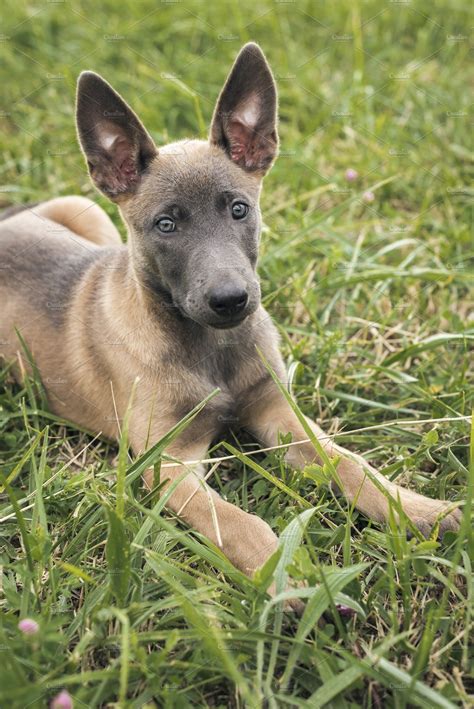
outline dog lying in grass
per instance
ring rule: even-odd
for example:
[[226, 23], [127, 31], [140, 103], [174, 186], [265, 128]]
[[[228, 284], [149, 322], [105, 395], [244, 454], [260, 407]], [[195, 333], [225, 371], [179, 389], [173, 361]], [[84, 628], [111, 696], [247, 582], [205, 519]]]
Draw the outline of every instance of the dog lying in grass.
[[[256, 269], [261, 225], [259, 202], [262, 180], [277, 155], [277, 94], [273, 77], [260, 47], [249, 43], [240, 52], [217, 101], [208, 140], [188, 140], [157, 147], [135, 113], [104, 79], [91, 71], [80, 74], [77, 96], [77, 125], [79, 138], [94, 185], [117, 205], [128, 229], [128, 245], [123, 245], [115, 227], [104, 211], [85, 197], [59, 197], [5, 218], [0, 228], [0, 296], [3, 307], [0, 326], [3, 356], [14, 359], [18, 349], [17, 329], [32, 354], [54, 413], [90, 430], [117, 439], [128, 408], [128, 439], [136, 456], [158, 441], [206, 397], [209, 401], [171, 441], [165, 451], [173, 463], [163, 469], [169, 488], [168, 506], [221, 548], [234, 565], [250, 576], [276, 550], [279, 540], [265, 521], [225, 501], [203, 481], [205, 452], [228, 424], [249, 430], [264, 446], [278, 445], [280, 432], [293, 436], [285, 460], [297, 468], [313, 461], [326, 464], [342, 494], [368, 517], [383, 522], [392, 508], [396, 518], [403, 514], [426, 535], [438, 524], [440, 532], [459, 529], [460, 512], [444, 501], [430, 499], [394, 484], [359, 457], [334, 444], [315, 423], [298, 413], [279, 381], [286, 380], [275, 327], [261, 303]], [[147, 471], [144, 480], [152, 488], [153, 471]]]

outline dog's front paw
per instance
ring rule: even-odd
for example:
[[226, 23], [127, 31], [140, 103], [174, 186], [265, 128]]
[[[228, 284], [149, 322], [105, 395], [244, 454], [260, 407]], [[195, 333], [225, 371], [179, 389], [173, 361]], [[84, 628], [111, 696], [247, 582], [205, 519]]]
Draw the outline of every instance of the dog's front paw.
[[223, 535], [224, 541], [223, 550], [234, 565], [247, 575], [252, 576], [256, 570], [262, 566], [278, 547], [278, 538], [271, 528], [263, 519], [232, 506], [232, 514], [229, 519]]
[[425, 537], [430, 536], [434, 527], [439, 525], [439, 536], [442, 538], [447, 531], [457, 532], [459, 530], [462, 518], [462, 513], [460, 509], [456, 508], [453, 509], [453, 503], [448, 501], [434, 500], [417, 495], [418, 500], [408, 505], [404, 505], [404, 509], [411, 520]]
[[[257, 516], [234, 508], [232, 518], [232, 527], [228, 526], [226, 530], [227, 543], [223, 549], [234, 565], [246, 574], [251, 577], [261, 568], [277, 549], [279, 544], [278, 538], [267, 523]], [[301, 614], [305, 607], [303, 602], [297, 598], [284, 601], [284, 608]], [[270, 596], [274, 596], [277, 590], [273, 582], [266, 591]], [[287, 591], [293, 587], [288, 584]]]

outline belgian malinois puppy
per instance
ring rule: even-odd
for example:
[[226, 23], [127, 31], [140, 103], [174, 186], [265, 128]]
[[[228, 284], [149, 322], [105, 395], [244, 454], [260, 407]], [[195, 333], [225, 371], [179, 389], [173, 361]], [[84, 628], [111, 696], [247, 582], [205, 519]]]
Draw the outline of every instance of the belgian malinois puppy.
[[277, 93], [271, 71], [259, 46], [248, 43], [240, 52], [217, 101], [208, 140], [186, 140], [158, 148], [134, 112], [103, 78], [92, 72], [81, 73], [77, 93], [77, 130], [93, 184], [117, 205], [128, 229], [128, 245], [124, 246], [114, 225], [98, 206], [83, 197], [59, 197], [4, 219], [0, 231], [1, 348], [6, 359], [16, 358], [19, 347], [16, 330], [22, 333], [41, 375], [52, 412], [84, 427], [116, 439], [134, 388], [129, 427], [130, 446], [137, 456], [157, 441], [217, 387], [221, 389], [166, 450], [173, 462], [162, 471], [170, 482], [180, 479], [167, 503], [194, 528], [220, 546], [234, 565], [250, 576], [275, 550], [279, 541], [267, 522], [230, 504], [208, 488], [201, 476], [207, 449], [228, 422], [248, 430], [267, 447], [279, 444], [279, 433], [293, 434], [287, 457], [289, 465], [298, 467], [327, 455], [337, 465], [337, 486], [367, 516], [379, 521], [387, 520], [392, 499], [424, 534], [438, 522], [440, 531], [459, 529], [460, 512], [446, 501], [432, 500], [394, 484], [363, 461], [333, 443], [314, 422], [307, 420], [320, 444], [319, 453], [270, 372], [285, 381], [285, 370], [271, 318], [262, 306], [256, 268], [261, 226], [259, 201], [262, 179], [277, 155]]

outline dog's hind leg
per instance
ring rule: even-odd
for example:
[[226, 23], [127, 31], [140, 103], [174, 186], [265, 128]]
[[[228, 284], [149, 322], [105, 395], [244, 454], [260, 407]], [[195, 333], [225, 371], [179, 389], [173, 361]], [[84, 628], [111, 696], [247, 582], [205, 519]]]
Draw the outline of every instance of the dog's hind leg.
[[41, 203], [33, 208], [34, 213], [60, 224], [93, 243], [100, 246], [113, 246], [122, 244], [120, 234], [106, 213], [98, 204], [87, 198], [80, 196], [65, 196], [52, 199], [46, 202]]

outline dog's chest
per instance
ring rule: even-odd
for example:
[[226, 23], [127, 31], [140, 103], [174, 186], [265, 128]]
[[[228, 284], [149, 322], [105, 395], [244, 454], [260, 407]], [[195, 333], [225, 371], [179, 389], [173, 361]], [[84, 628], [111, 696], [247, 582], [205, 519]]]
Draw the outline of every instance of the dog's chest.
[[220, 334], [218, 333], [208, 340], [203, 348], [196, 347], [191, 355], [190, 362], [192, 370], [198, 372], [200, 377], [219, 388], [229, 396], [238, 398], [243, 390], [247, 388], [255, 380], [261, 377], [263, 369], [263, 364], [258, 354], [255, 339], [250, 331], [237, 332], [227, 331]]
[[238, 420], [239, 407], [245, 394], [266, 375], [266, 371], [258, 353], [255, 340], [247, 332], [245, 337], [242, 333], [223, 332], [215, 334], [203, 341], [198, 339], [190, 340], [175, 353], [174, 366], [178, 368], [180, 385], [179, 390], [178, 417], [182, 416], [198, 404], [213, 391], [219, 388], [219, 392], [205, 408], [213, 420], [213, 428], [225, 428], [234, 426]]

